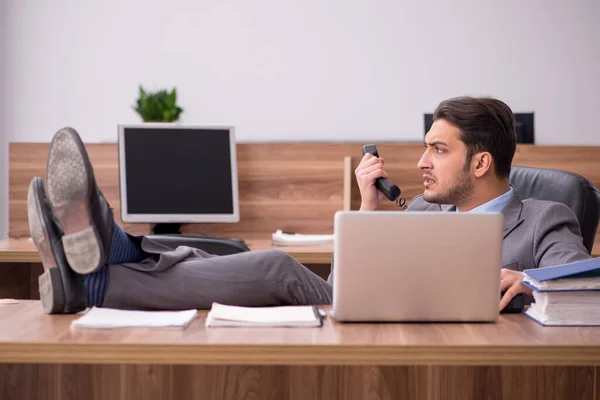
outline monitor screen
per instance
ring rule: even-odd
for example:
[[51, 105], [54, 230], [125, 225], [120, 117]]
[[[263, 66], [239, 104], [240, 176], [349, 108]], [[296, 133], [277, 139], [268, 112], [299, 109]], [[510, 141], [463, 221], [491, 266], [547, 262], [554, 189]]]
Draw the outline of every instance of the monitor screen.
[[239, 204], [235, 137], [233, 127], [200, 127], [166, 123], [151, 123], [138, 125], [119, 125], [119, 160], [121, 215], [123, 222], [144, 223], [192, 223], [215, 222], [239, 222]]

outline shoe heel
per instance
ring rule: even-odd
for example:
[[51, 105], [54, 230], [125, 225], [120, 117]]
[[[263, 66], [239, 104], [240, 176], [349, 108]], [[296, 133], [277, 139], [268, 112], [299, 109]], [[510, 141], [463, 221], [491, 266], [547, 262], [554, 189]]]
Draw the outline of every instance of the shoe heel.
[[100, 242], [95, 230], [92, 226], [79, 232], [66, 235], [62, 237], [63, 246], [68, 263], [74, 271], [80, 274], [87, 274], [95, 272], [103, 266], [101, 263], [102, 256], [101, 251]]
[[65, 298], [60, 273], [57, 268], [52, 268], [44, 271], [38, 278], [39, 288], [39, 292], [43, 310], [47, 314], [57, 314], [63, 312], [65, 305]]

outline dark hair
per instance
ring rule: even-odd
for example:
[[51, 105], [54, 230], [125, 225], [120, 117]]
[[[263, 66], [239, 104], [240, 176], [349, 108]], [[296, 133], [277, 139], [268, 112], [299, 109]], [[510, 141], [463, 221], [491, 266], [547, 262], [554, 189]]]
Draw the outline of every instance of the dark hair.
[[444, 119], [461, 130], [460, 140], [464, 142], [467, 148], [467, 163], [476, 152], [487, 151], [493, 156], [496, 175], [500, 177], [508, 177], [516, 147], [515, 119], [512, 110], [502, 101], [491, 98], [457, 97], [440, 102], [433, 115], [433, 121]]

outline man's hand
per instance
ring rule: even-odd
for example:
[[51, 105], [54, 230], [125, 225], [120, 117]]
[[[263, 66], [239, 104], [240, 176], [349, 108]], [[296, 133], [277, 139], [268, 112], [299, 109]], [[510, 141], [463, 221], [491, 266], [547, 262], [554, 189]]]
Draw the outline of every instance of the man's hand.
[[533, 291], [521, 283], [525, 276], [523, 272], [503, 268], [501, 271], [501, 280], [500, 284], [501, 288], [501, 292], [506, 291], [500, 302], [500, 310], [503, 310], [514, 297], [518, 294], [522, 293], [531, 296]]
[[388, 174], [383, 167], [383, 158], [378, 158], [367, 152], [363, 157], [360, 163], [355, 170], [355, 174], [361, 195], [361, 211], [376, 210], [379, 206], [381, 200], [384, 196], [382, 192], [378, 191], [375, 185], [376, 179], [382, 177], [387, 178]]

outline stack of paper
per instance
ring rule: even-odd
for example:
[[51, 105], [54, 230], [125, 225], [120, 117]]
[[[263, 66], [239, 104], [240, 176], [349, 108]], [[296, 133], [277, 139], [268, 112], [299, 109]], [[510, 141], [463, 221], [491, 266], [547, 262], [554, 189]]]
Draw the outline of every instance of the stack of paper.
[[286, 233], [278, 229], [272, 236], [272, 242], [274, 245], [285, 246], [312, 246], [333, 245], [333, 234], [306, 234]]
[[276, 327], [315, 327], [322, 326], [322, 321], [323, 315], [315, 306], [289, 306], [267, 307], [244, 307], [223, 305], [218, 303], [213, 303], [206, 320], [206, 327], [262, 327], [267, 326]]
[[525, 314], [543, 325], [600, 325], [600, 257], [579, 262], [545, 268], [525, 270], [526, 277], [522, 283], [532, 289], [535, 302], [528, 309]]
[[175, 311], [132, 311], [93, 307], [85, 314], [77, 320], [72, 321], [71, 327], [76, 328], [116, 328], [149, 327], [156, 328], [163, 327], [175, 327], [182, 328], [188, 325], [196, 316], [197, 310]]

